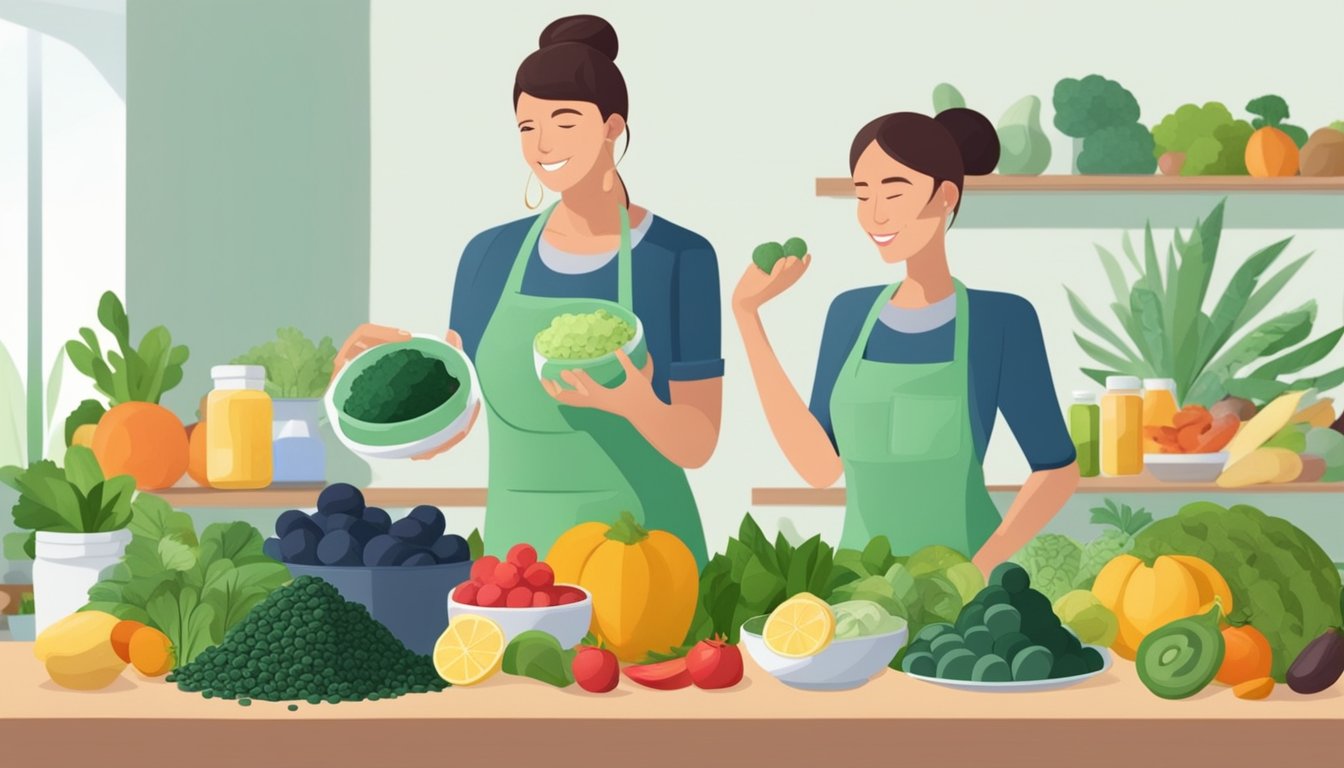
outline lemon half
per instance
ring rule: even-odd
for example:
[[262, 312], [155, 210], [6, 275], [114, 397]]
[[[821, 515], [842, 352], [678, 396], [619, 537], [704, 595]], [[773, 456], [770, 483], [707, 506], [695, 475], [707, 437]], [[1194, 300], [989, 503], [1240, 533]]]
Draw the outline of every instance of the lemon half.
[[437, 673], [452, 686], [468, 686], [484, 681], [500, 670], [506, 645], [503, 630], [489, 618], [473, 615], [456, 616], [436, 643], [433, 652], [433, 660]]
[[764, 626], [762, 635], [767, 648], [779, 655], [792, 658], [801, 658], [815, 655], [825, 649], [834, 639], [836, 624], [835, 617], [829, 605], [819, 598], [808, 593], [801, 593], [788, 599], [770, 614]]

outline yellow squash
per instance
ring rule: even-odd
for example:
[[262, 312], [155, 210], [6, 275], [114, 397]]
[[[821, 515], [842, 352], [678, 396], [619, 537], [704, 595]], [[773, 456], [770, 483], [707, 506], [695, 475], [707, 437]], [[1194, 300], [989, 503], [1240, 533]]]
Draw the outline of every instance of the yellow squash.
[[121, 675], [126, 665], [113, 648], [111, 637], [113, 627], [120, 621], [117, 617], [100, 611], [86, 611], [72, 614], [47, 627], [37, 638], [33, 649], [35, 657], [44, 663], [51, 680], [62, 687], [78, 690], [95, 690], [107, 687]]
[[650, 651], [664, 652], [682, 643], [688, 633], [698, 598], [698, 571], [693, 554], [678, 538], [664, 531], [647, 531], [627, 512], [612, 526], [594, 522], [580, 524], [560, 536], [545, 558], [555, 572], [556, 583], [578, 584], [593, 595], [592, 633], [623, 662], [642, 661]]
[[1179, 555], [1159, 556], [1150, 567], [1133, 555], [1122, 554], [1109, 561], [1096, 578], [1092, 590], [1099, 602], [1116, 614], [1118, 631], [1111, 648], [1124, 658], [1134, 660], [1140, 643], [1147, 634], [1172, 621], [1206, 612], [1216, 598], [1220, 602], [1224, 616], [1233, 609], [1232, 593], [1226, 582], [1213, 566], [1198, 557]]

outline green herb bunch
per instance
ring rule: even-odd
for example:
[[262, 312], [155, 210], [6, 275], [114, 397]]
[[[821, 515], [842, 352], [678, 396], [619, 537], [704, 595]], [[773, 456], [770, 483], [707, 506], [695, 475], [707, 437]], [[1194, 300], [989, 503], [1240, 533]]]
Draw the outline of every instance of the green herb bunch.
[[263, 366], [266, 371], [266, 391], [273, 399], [300, 399], [319, 398], [324, 394], [331, 379], [337, 350], [330, 337], [324, 337], [316, 344], [295, 327], [285, 327], [277, 330], [275, 339], [254, 347], [245, 354], [233, 359], [231, 364]]
[[[92, 533], [119, 530], [127, 527], [132, 518], [132, 497], [135, 492], [134, 478], [126, 475], [105, 478], [92, 451], [83, 446], [74, 446], [67, 451], [64, 469], [49, 460], [41, 460], [24, 469], [13, 466], [0, 468], [0, 482], [20, 492], [19, 500], [12, 510], [15, 526], [25, 530], [73, 533]], [[24, 546], [24, 552], [31, 558], [35, 553], [35, 536], [30, 535]]]

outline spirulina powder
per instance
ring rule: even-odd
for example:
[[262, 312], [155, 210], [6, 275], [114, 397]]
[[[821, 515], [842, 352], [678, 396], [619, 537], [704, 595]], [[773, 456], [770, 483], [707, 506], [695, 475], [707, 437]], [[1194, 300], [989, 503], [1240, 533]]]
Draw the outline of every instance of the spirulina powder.
[[368, 613], [364, 606], [344, 600], [330, 583], [306, 575], [277, 590], [255, 608], [226, 637], [223, 642], [204, 651], [193, 662], [174, 671], [166, 680], [176, 683], [181, 690], [200, 693], [207, 698], [274, 701], [304, 700], [310, 703], [371, 700], [444, 690], [449, 685], [439, 677], [430, 658], [410, 651]]

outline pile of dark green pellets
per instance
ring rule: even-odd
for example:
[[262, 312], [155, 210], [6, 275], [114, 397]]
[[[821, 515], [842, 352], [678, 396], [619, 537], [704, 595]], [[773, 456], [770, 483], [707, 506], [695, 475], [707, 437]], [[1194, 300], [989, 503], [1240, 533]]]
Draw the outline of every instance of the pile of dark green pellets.
[[253, 701], [306, 701], [311, 704], [380, 699], [442, 690], [449, 685], [439, 677], [430, 658], [410, 651], [368, 613], [364, 606], [344, 600], [332, 586], [318, 578], [303, 576], [273, 592], [230, 631], [223, 642], [202, 652], [193, 662], [174, 671], [167, 679], [184, 691], [198, 692], [207, 698], [237, 699], [245, 707]]

